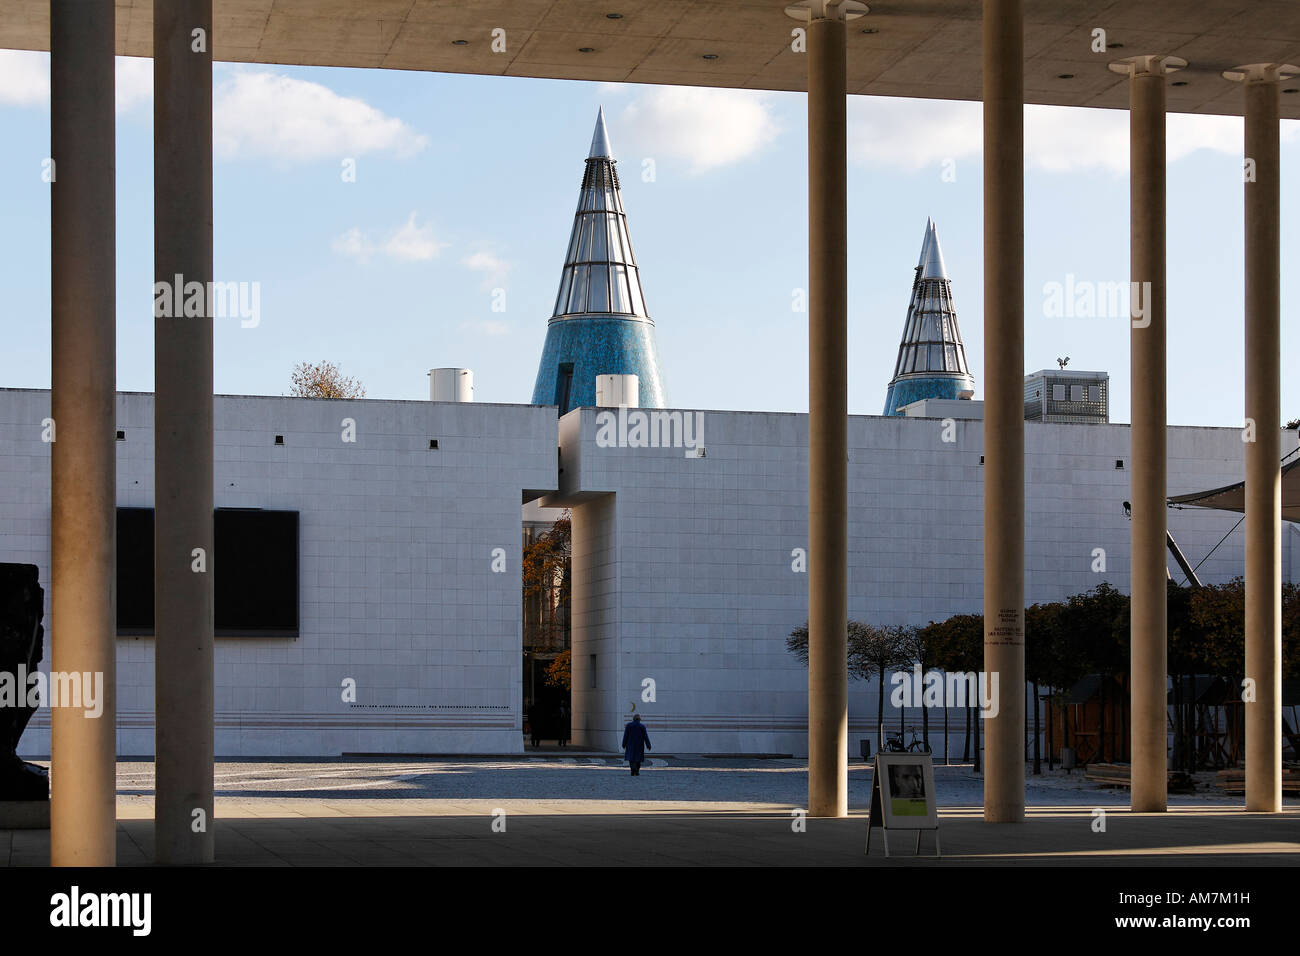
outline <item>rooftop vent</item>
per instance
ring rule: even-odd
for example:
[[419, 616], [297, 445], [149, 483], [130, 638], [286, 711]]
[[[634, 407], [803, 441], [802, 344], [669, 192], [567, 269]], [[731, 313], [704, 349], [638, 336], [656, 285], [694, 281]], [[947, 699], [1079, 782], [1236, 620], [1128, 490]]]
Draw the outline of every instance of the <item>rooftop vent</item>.
[[470, 403], [474, 401], [474, 378], [472, 370], [465, 368], [438, 368], [429, 370], [430, 388], [430, 401], [445, 402]]

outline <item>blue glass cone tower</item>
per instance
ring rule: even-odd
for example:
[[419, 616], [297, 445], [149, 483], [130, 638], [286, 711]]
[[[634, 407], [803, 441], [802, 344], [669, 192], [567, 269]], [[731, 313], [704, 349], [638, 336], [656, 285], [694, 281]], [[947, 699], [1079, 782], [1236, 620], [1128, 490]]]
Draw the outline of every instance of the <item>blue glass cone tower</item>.
[[639, 406], [653, 408], [666, 407], [653, 324], [647, 312], [602, 110], [598, 114], [554, 309], [549, 325], [531, 403], [558, 405], [561, 416], [573, 408], [596, 405], [596, 376], [600, 374], [636, 374], [639, 380]]
[[934, 222], [928, 219], [893, 378], [889, 383], [883, 415], [897, 415], [903, 406], [924, 399], [956, 399], [973, 392], [974, 382], [967, 363], [952, 296], [951, 282], [946, 270]]

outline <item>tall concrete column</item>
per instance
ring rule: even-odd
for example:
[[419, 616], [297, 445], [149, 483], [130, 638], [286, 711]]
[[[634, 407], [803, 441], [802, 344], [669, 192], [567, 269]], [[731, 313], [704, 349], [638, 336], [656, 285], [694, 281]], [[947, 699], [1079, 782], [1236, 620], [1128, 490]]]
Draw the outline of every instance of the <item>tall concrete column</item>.
[[831, 818], [848, 815], [847, 577], [847, 267], [846, 18], [861, 16], [862, 5], [815, 0], [786, 11], [807, 20], [808, 91], [809, 263], [809, 814]]
[[115, 224], [114, 5], [52, 0], [50, 10], [51, 159], [51, 320], [52, 324], [51, 411], [54, 429], [51, 451], [51, 670], [102, 679], [103, 710], [92, 718], [80, 707], [55, 707], [51, 715], [51, 864], [57, 866], [114, 866], [116, 841], [115, 724]]
[[1182, 59], [1157, 55], [1129, 57], [1111, 65], [1112, 70], [1130, 76], [1130, 106], [1131, 416], [1131, 709], [1131, 808], [1137, 812], [1164, 812], [1167, 808], [1167, 706], [1166, 421], [1166, 199], [1165, 74], [1187, 65]]
[[848, 806], [847, 767], [848, 728], [847, 687], [847, 323], [846, 99], [845, 24], [842, 19], [823, 17], [808, 22], [809, 275], [809, 813], [814, 816], [846, 816]]
[[203, 863], [213, 860], [213, 570], [213, 352], [210, 296], [203, 292], [204, 315], [186, 317], [180, 305], [189, 295], [207, 289], [212, 279], [212, 0], [154, 0], [154, 75], [155, 279], [172, 291], [173, 315], [160, 315], [155, 301], [155, 451], [156, 787], [155, 832], [157, 861], [172, 864]]
[[1254, 64], [1223, 74], [1245, 85], [1245, 417], [1254, 437], [1245, 444], [1245, 677], [1254, 684], [1254, 700], [1245, 702], [1245, 738], [1246, 810], [1274, 813], [1282, 808], [1281, 775], [1281, 595], [1280, 224], [1280, 178], [1279, 79], [1300, 73], [1294, 65]]
[[1024, 610], [1025, 536], [1024, 464], [1023, 121], [1023, 33], [1022, 0], [985, 0], [983, 9], [985, 422], [984, 665], [991, 686], [993, 674], [998, 680], [998, 713], [985, 721], [984, 814], [987, 822], [1021, 822], [1025, 814]]

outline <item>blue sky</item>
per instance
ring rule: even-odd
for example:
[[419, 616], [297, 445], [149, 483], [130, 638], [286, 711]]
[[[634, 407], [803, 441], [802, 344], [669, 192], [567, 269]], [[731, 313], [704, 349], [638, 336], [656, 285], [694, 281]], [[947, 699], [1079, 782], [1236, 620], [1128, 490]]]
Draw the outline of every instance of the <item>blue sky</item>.
[[[330, 359], [364, 383], [370, 398], [426, 398], [429, 367], [472, 367], [479, 401], [528, 402], [553, 302], [597, 106], [604, 105], [649, 308], [656, 324], [669, 401], [679, 407], [806, 411], [806, 314], [793, 309], [795, 290], [807, 287], [805, 114], [803, 95], [366, 70], [218, 64], [215, 68], [215, 271], [218, 280], [261, 283], [260, 323], [249, 329], [233, 318], [216, 320], [215, 384], [220, 393], [285, 394], [296, 361]], [[879, 415], [892, 369], [927, 215], [936, 219], [978, 394], [983, 394], [980, 104], [852, 97], [850, 104], [850, 412]], [[1129, 419], [1128, 332], [1124, 316], [1053, 318], [1043, 314], [1046, 283], [1128, 281], [1127, 116], [1123, 112], [1031, 107], [1027, 111], [1026, 240], [1026, 372], [1069, 355], [1072, 367], [1112, 373], [1112, 420]], [[1169, 122], [1169, 417], [1174, 424], [1241, 425], [1243, 401], [1241, 120], [1173, 115]], [[49, 150], [48, 56], [0, 50], [0, 250], [8, 315], [0, 386], [49, 387], [49, 198], [40, 167]], [[149, 60], [118, 59], [117, 384], [122, 391], [152, 389], [152, 128]], [[1283, 369], [1293, 364], [1288, 320], [1295, 301], [1288, 265], [1300, 239], [1296, 178], [1283, 176]], [[1300, 124], [1283, 122], [1283, 169], [1300, 169]], [[1300, 390], [1283, 371], [1283, 417], [1300, 417]], [[355, 159], [355, 183], [341, 176], [345, 159]], [[493, 311], [495, 289], [504, 289], [504, 311]]]

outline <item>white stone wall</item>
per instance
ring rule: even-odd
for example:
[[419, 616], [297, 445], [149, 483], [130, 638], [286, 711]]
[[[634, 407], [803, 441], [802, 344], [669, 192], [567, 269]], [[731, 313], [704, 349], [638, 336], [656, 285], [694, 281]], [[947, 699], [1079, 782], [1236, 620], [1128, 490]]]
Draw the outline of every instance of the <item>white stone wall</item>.
[[[216, 639], [216, 746], [219, 755], [278, 756], [354, 753], [509, 753], [521, 750], [520, 492], [560, 488], [542, 503], [573, 508], [573, 742], [612, 751], [635, 702], [660, 753], [806, 753], [807, 675], [785, 648], [785, 637], [807, 617], [807, 575], [792, 571], [792, 550], [807, 547], [806, 415], [703, 411], [704, 458], [686, 457], [682, 448], [599, 448], [595, 409], [572, 411], [557, 426], [553, 407], [218, 396], [216, 403], [216, 505], [300, 511], [300, 638]], [[866, 622], [919, 624], [980, 608], [982, 601], [982, 421], [957, 421], [947, 442], [939, 419], [850, 418], [849, 614]], [[1106, 580], [1127, 591], [1129, 526], [1121, 507], [1128, 495], [1128, 426], [1029, 423], [1027, 427], [1027, 597], [1030, 602], [1060, 599]], [[0, 390], [0, 560], [35, 563], [49, 592], [49, 448], [39, 437], [50, 399], [46, 391]], [[1236, 482], [1243, 475], [1243, 447], [1236, 429], [1172, 428], [1169, 434], [1170, 495]], [[153, 748], [153, 638], [119, 638], [119, 753], [148, 756]], [[124, 506], [152, 505], [152, 395], [123, 393], [118, 399], [118, 503]], [[1168, 512], [1171, 531], [1195, 565], [1237, 521], [1238, 515], [1181, 509]], [[1243, 572], [1243, 536], [1239, 527], [1199, 570], [1205, 582], [1221, 582]], [[875, 687], [853, 683], [850, 695], [850, 748], [875, 733]], [[40, 713], [22, 740], [25, 755], [48, 754], [48, 713]], [[1285, 525], [1283, 574], [1294, 579], [1297, 531]], [[340, 700], [345, 676], [358, 683], [358, 706]], [[357, 443], [340, 440], [344, 416], [357, 420]], [[507, 573], [491, 572], [492, 549], [506, 552]], [[952, 747], [959, 750], [963, 716], [952, 713]], [[1093, 573], [1094, 548], [1106, 550], [1106, 572]], [[47, 607], [46, 668], [56, 626]], [[655, 701], [642, 699], [645, 678], [654, 680]]]
[[[521, 494], [524, 489], [552, 489], [556, 483], [556, 410], [530, 406], [218, 396], [215, 401], [215, 505], [300, 511], [300, 636], [296, 638], [217, 638], [215, 660], [216, 754], [258, 756], [335, 755], [346, 752], [419, 753], [521, 752]], [[37, 563], [47, 595], [45, 669], [58, 625], [49, 615], [49, 446], [40, 440], [40, 421], [49, 414], [49, 392], [0, 389], [0, 560]], [[153, 637], [118, 640], [118, 749], [124, 756], [153, 754]], [[153, 482], [152, 395], [119, 394], [117, 420], [127, 439], [117, 444], [118, 505], [151, 507]], [[24, 754], [49, 753], [48, 711], [40, 711], [22, 739]], [[349, 676], [357, 681], [357, 705], [342, 702], [341, 682]], [[343, 418], [356, 421], [356, 443], [343, 442]], [[504, 549], [506, 572], [492, 571], [494, 548]]]
[[[575, 552], [575, 574], [618, 579], [618, 619], [585, 606], [575, 587], [574, 647], [617, 648], [613, 691], [574, 680], [574, 724], [615, 730], [605, 741], [592, 737], [591, 745], [618, 746], [617, 734], [636, 701], [657, 748], [671, 752], [806, 752], [807, 669], [785, 650], [785, 637], [807, 618], [807, 575], [792, 571], [792, 550], [807, 547], [807, 419], [804, 415], [702, 411], [705, 458], [687, 458], [680, 448], [599, 447], [597, 410], [582, 408], [561, 420], [561, 492], [546, 504], [570, 504], [585, 540], [614, 538], [612, 550]], [[852, 617], [871, 622], [919, 624], [981, 609], [983, 512], [982, 421], [957, 421], [947, 432], [943, 420], [852, 416], [849, 427], [849, 610]], [[1058, 600], [1106, 581], [1127, 592], [1130, 529], [1121, 504], [1129, 495], [1129, 430], [1126, 425], [1026, 424], [1027, 602]], [[1169, 433], [1169, 493], [1173, 495], [1235, 482], [1243, 476], [1243, 445], [1236, 429], [1172, 428]], [[1169, 511], [1169, 527], [1194, 566], [1214, 547], [1240, 516], [1208, 511]], [[856, 757], [858, 737], [875, 737], [876, 688], [854, 682], [850, 694], [850, 750]], [[1203, 582], [1221, 582], [1243, 573], [1243, 536], [1239, 527], [1200, 569]], [[1290, 578], [1296, 534], [1289, 526], [1284, 541], [1284, 571]], [[959, 750], [962, 715], [952, 712], [952, 747]], [[655, 679], [656, 702], [642, 701], [642, 680]], [[1105, 573], [1092, 571], [1097, 547], [1105, 550]], [[920, 729], [920, 714], [912, 709], [907, 721]], [[930, 727], [942, 724], [942, 712], [934, 712]], [[886, 702], [886, 720], [899, 718]]]

